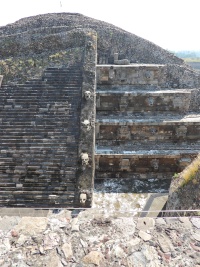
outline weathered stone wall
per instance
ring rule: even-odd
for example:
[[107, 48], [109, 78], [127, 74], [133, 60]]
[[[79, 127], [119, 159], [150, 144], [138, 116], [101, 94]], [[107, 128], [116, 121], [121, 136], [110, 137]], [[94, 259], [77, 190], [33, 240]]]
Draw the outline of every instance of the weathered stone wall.
[[142, 66], [141, 64], [133, 64], [131, 65], [122, 66], [115, 65], [103, 66], [99, 65], [97, 69], [97, 80], [99, 85], [103, 84], [118, 85], [137, 85], [138, 87], [142, 85], [147, 87], [148, 89], [155, 88], [181, 88], [179, 89], [188, 88], [196, 88], [200, 87], [200, 77], [198, 73], [185, 66], [181, 66], [173, 64], [161, 65], [155, 65], [151, 64]]
[[189, 110], [192, 112], [194, 111], [195, 112], [199, 112], [200, 110], [200, 90], [198, 86], [198, 89], [195, 90], [191, 92], [191, 97]]
[[[199, 189], [200, 185], [200, 154], [189, 166], [180, 173], [175, 175], [174, 176], [171, 183], [170, 187], [166, 210], [199, 210], [200, 208], [200, 193]], [[168, 213], [165, 215], [171, 216], [175, 213], [171, 212], [173, 213]], [[181, 213], [185, 215], [188, 213], [186, 212]]]

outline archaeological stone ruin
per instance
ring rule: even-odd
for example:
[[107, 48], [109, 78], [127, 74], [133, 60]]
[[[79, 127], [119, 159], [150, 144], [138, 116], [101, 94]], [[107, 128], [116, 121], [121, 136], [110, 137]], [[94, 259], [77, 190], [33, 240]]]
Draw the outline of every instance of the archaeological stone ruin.
[[183, 61], [167, 51], [150, 42], [107, 23], [73, 13], [60, 13], [41, 15], [22, 19], [14, 23], [0, 28], [0, 124], [1, 128], [0, 157], [0, 206], [7, 207], [91, 207], [94, 182], [109, 179], [129, 178], [134, 179], [171, 179], [175, 174], [184, 170], [197, 156], [200, 150], [200, 75]]

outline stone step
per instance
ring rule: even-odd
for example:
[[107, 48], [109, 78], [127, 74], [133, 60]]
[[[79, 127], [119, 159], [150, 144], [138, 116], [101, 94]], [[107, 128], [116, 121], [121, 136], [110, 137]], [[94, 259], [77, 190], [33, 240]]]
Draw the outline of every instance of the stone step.
[[[70, 92], [70, 90], [74, 90], [74, 88], [78, 88], [81, 86], [81, 82], [80, 84], [69, 83], [65, 83], [57, 85], [56, 84], [54, 85], [53, 86], [45, 83], [46, 84], [39, 86], [41, 85], [35, 84], [37, 85], [29, 85], [19, 86], [17, 89], [13, 87], [2, 87], [0, 92], [2, 96], [9, 91], [10, 94], [22, 95], [26, 93], [28, 97], [30, 92], [32, 94], [34, 95], [34, 93], [38, 93], [39, 90], [41, 94], [48, 92], [56, 94], [57, 93], [55, 89], [61, 89], [67, 91], [65, 92]], [[42, 89], [43, 91], [40, 90]]]
[[61, 200], [60, 196], [59, 199], [59, 201], [55, 200], [49, 200], [43, 201], [42, 199], [34, 200], [22, 200], [24, 199], [10, 200], [8, 202], [8, 199], [1, 201], [0, 199], [0, 207], [9, 207], [14, 209], [25, 208], [31, 208], [31, 209], [35, 208], [42, 209], [59, 208], [63, 208], [65, 209], [66, 207], [73, 208], [74, 206], [74, 196], [70, 197], [70, 196], [65, 197], [65, 199]]
[[97, 65], [96, 69], [97, 73], [97, 84], [114, 84], [131, 85], [129, 84], [136, 85], [134, 84], [140, 85], [161, 86], [165, 84], [166, 84], [166, 76], [165, 71], [164, 69], [165, 65], [151, 64], [132, 64], [130, 65]]
[[199, 148], [193, 147], [187, 147], [184, 145], [176, 147], [171, 146], [171, 148], [168, 144], [165, 146], [158, 146], [157, 149], [154, 145], [147, 147], [138, 146], [126, 147], [121, 146], [115, 147], [98, 147], [96, 150], [96, 173], [104, 172], [104, 173], [108, 172], [112, 173], [113, 177], [119, 172], [123, 172], [136, 174], [161, 173], [174, 173], [182, 171], [185, 167], [189, 165], [199, 152]]
[[47, 79], [61, 79], [65, 80], [65, 79], [69, 80], [73, 78], [76, 79], [80, 79], [81, 81], [80, 72], [67, 72], [59, 73], [45, 72], [42, 77], [42, 80]]
[[200, 126], [200, 114], [174, 115], [169, 114], [165, 116], [160, 114], [156, 116], [147, 113], [142, 115], [116, 116], [112, 115], [108, 117], [109, 116], [97, 116], [96, 123], [96, 137], [97, 143], [103, 143], [98, 140], [104, 140], [106, 145], [106, 140], [110, 141], [114, 142], [125, 141], [130, 141], [130, 140], [138, 142], [157, 141], [167, 141], [182, 142], [186, 140], [192, 142], [199, 140]]
[[105, 91], [97, 90], [96, 99], [97, 111], [107, 111], [114, 112], [118, 111], [123, 112], [150, 112], [148, 111], [155, 112], [163, 112], [163, 111], [167, 112], [171, 111], [176, 112], [184, 112], [188, 111], [190, 105], [191, 93], [191, 89], [181, 89], [177, 90], [167, 90], [147, 91], [143, 91], [135, 90], [131, 91], [111, 90]]
[[[95, 181], [100, 181], [104, 180], [117, 179], [115, 180], [122, 179], [127, 179], [142, 180], [151, 179], [156, 180], [154, 179], [161, 180], [168, 180], [170, 181], [175, 173], [176, 172], [154, 172], [156, 171], [148, 172], [144, 172], [126, 171], [118, 171], [114, 170], [110, 171], [102, 171], [96, 170], [95, 173]], [[160, 187], [161, 189], [161, 184]]]
[[[70, 182], [68, 179], [63, 179], [62, 184], [59, 186], [55, 186], [49, 185], [49, 181], [48, 181], [44, 179], [38, 179], [41, 181], [37, 183], [34, 186], [34, 190], [37, 190], [37, 188], [42, 189], [52, 190], [63, 191], [67, 189], [65, 188], [74, 188], [75, 184], [75, 177], [74, 180]], [[32, 191], [33, 189], [30, 185], [32, 183], [23, 182], [17, 181], [19, 182], [13, 182], [12, 179], [5, 179], [5, 178], [0, 180], [0, 188], [7, 188], [5, 187], [13, 188], [13, 190], [15, 190], [19, 187], [26, 191]], [[8, 189], [4, 189], [2, 190], [6, 190]], [[45, 183], [46, 181], [46, 185]], [[20, 188], [19, 190], [21, 190]]]

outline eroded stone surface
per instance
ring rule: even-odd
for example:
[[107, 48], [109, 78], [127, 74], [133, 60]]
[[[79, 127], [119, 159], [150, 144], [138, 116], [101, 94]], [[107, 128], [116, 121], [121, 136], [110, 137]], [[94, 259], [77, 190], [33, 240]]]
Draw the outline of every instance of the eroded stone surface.
[[48, 219], [46, 218], [28, 217], [22, 217], [18, 224], [14, 229], [19, 232], [22, 233], [30, 235], [33, 235], [38, 234], [44, 232], [47, 226]]
[[[14, 218], [19, 222], [8, 231], [8, 229], [0, 230], [0, 264], [3, 266], [21, 266], [25, 267], [29, 266], [38, 267], [48, 266], [57, 267], [65, 266], [72, 267], [76, 267], [80, 266], [85, 267], [95, 265], [101, 267], [109, 266], [114, 267], [118, 266], [131, 267], [139, 266], [152, 267], [172, 267], [181, 265], [184, 266], [198, 266], [199, 262], [200, 242], [200, 236], [198, 226], [199, 217], [187, 218], [159, 218], [152, 221], [147, 218], [120, 217], [104, 215], [100, 216], [94, 214], [94, 211], [88, 210], [77, 213], [75, 218], [70, 218], [71, 213], [61, 211], [56, 214], [49, 213], [47, 218], [30, 217]], [[145, 230], [138, 229], [141, 225], [142, 220], [146, 222], [148, 226]], [[79, 225], [79, 231], [72, 231], [72, 224]], [[7, 217], [1, 219], [1, 223], [7, 222]], [[12, 221], [14, 217], [9, 217]]]
[[100, 264], [103, 260], [103, 254], [101, 252], [97, 251], [92, 251], [84, 257], [82, 261], [83, 263], [88, 264], [94, 264], [98, 266], [100, 265]]
[[145, 218], [139, 218], [137, 224], [137, 229], [144, 231], [148, 230], [152, 230], [153, 229], [155, 224], [155, 220], [152, 218], [148, 218], [149, 217]]

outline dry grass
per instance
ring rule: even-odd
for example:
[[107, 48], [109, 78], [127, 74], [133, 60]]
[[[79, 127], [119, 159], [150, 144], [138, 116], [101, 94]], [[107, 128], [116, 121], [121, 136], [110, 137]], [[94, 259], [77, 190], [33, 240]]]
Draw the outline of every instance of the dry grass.
[[186, 185], [189, 181], [193, 180], [193, 184], [198, 183], [197, 179], [198, 177], [199, 174], [200, 176], [199, 170], [200, 172], [200, 153], [195, 160], [187, 167], [183, 171], [180, 175], [180, 176], [183, 180], [182, 182], [182, 186]]

